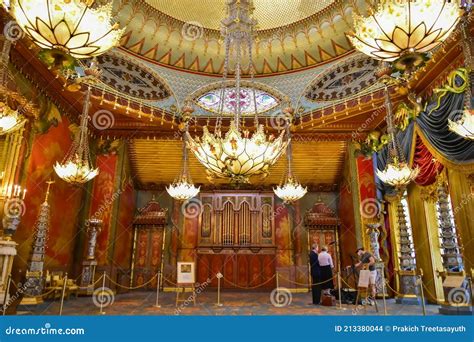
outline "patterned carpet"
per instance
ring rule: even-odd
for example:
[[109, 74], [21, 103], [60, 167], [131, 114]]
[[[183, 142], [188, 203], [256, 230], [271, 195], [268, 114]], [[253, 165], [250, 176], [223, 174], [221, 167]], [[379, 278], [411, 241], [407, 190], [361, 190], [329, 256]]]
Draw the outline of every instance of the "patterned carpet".
[[[279, 297], [268, 292], [226, 292], [221, 294], [221, 307], [215, 305], [217, 301], [217, 292], [210, 289], [196, 295], [196, 306], [192, 302], [191, 293], [186, 293], [183, 297], [186, 301], [175, 306], [176, 294], [171, 292], [160, 293], [159, 300], [160, 308], [155, 307], [156, 296], [155, 292], [132, 292], [114, 295], [104, 299], [104, 306], [103, 311], [108, 315], [258, 315], [384, 315], [383, 299], [377, 299], [379, 313], [374, 306], [364, 306], [343, 305], [342, 310], [338, 307], [328, 307], [311, 305], [311, 293], [281, 293]], [[100, 315], [100, 304], [94, 296], [67, 299], [64, 302], [63, 315]], [[37, 306], [24, 306], [18, 307], [18, 314], [29, 315], [55, 315], [59, 313], [60, 303], [58, 299], [54, 301], [47, 301]], [[422, 315], [422, 309], [421, 305], [396, 304], [393, 299], [387, 299], [387, 315]], [[437, 315], [439, 305], [426, 305], [427, 315]], [[112, 304], [108, 305], [112, 299]]]

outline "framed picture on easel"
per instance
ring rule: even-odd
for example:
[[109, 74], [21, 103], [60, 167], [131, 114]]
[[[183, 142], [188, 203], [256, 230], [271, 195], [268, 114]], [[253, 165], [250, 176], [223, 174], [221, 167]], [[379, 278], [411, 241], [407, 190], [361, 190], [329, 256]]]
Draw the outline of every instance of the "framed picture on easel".
[[180, 284], [194, 284], [195, 282], [195, 263], [193, 262], [178, 262], [177, 265], [177, 283]]

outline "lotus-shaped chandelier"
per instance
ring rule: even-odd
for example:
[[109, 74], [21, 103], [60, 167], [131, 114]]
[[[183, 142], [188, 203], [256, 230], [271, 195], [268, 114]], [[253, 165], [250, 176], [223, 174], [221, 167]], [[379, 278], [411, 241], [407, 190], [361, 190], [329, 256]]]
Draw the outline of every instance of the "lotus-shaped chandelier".
[[304, 196], [307, 192], [307, 188], [302, 186], [297, 180], [293, 174], [292, 165], [292, 157], [291, 134], [290, 126], [291, 124], [291, 119], [289, 119], [293, 117], [293, 108], [286, 108], [284, 111], [288, 119], [286, 125], [287, 135], [289, 140], [287, 150], [287, 169], [282, 181], [279, 186], [273, 189], [274, 193], [286, 203], [291, 203], [298, 200]]
[[12, 14], [23, 31], [41, 48], [58, 50], [71, 56], [80, 59], [89, 58], [100, 55], [118, 44], [125, 29], [119, 29], [117, 24], [112, 22], [112, 2], [102, 6], [92, 7], [95, 0], [12, 0], [11, 5]]
[[387, 111], [386, 119], [387, 123], [387, 129], [390, 139], [388, 146], [388, 157], [386, 166], [384, 170], [377, 170], [376, 173], [379, 179], [383, 182], [389, 185], [397, 188], [401, 188], [407, 185], [417, 177], [419, 173], [419, 167], [411, 168], [406, 161], [404, 154], [401, 150], [395, 132], [395, 127], [393, 121], [393, 110], [387, 85], [385, 85], [385, 104]]
[[59, 177], [69, 183], [79, 185], [89, 181], [99, 174], [99, 169], [93, 167], [90, 157], [88, 138], [88, 115], [90, 104], [91, 89], [89, 87], [86, 94], [83, 110], [81, 117], [79, 132], [77, 133], [70, 149], [61, 163], [57, 162], [54, 166], [54, 170]]
[[11, 132], [21, 125], [25, 120], [17, 111], [10, 108], [6, 103], [0, 102], [0, 135], [6, 134]]
[[186, 143], [187, 137], [188, 125], [189, 117], [185, 116], [184, 120], [185, 130], [183, 136], [183, 150], [182, 169], [178, 177], [166, 189], [169, 195], [175, 199], [182, 201], [188, 200], [196, 196], [200, 192], [200, 187], [196, 188], [193, 183], [188, 169], [188, 155]]
[[474, 111], [467, 109], [465, 109], [462, 114], [461, 118], [455, 121], [448, 120], [449, 130], [465, 138], [465, 139], [474, 140]]
[[6, 37], [2, 36], [3, 48], [0, 55], [0, 135], [4, 135], [16, 130], [18, 128], [27, 120], [16, 110], [12, 109], [8, 104], [12, 93], [8, 86], [8, 66], [11, 47], [12, 43], [11, 40]]
[[419, 1], [413, 0], [394, 1], [390, 0], [381, 0], [374, 13], [366, 17], [354, 15], [354, 33], [347, 35], [356, 49], [373, 58], [389, 62], [397, 61], [397, 68], [410, 70], [422, 62], [421, 54], [429, 51], [445, 40], [454, 29], [462, 13], [459, 1], [432, 0]]
[[[278, 159], [285, 150], [288, 143], [285, 139], [283, 130], [276, 138], [272, 136], [267, 137], [264, 131], [264, 126], [258, 124], [258, 117], [257, 104], [254, 102], [255, 114], [255, 130], [253, 134], [240, 128], [242, 113], [241, 102], [241, 76], [243, 63], [241, 58], [245, 50], [248, 54], [248, 65], [251, 75], [250, 88], [254, 89], [253, 80], [254, 71], [252, 61], [253, 32], [256, 22], [251, 16], [253, 11], [252, 3], [248, 0], [227, 0], [228, 16], [222, 22], [222, 33], [224, 37], [225, 49], [224, 75], [222, 93], [225, 95], [225, 87], [227, 76], [230, 70], [234, 70], [235, 80], [236, 107], [233, 119], [227, 132], [223, 134], [221, 128], [221, 121], [225, 96], [221, 98], [218, 123], [213, 134], [204, 126], [202, 138], [193, 139], [187, 132], [188, 140], [188, 145], [194, 155], [206, 169], [210, 180], [217, 177], [230, 179], [234, 183], [248, 183], [253, 175], [267, 175], [269, 169]], [[234, 56], [235, 66], [230, 66], [231, 59], [230, 54], [232, 50]], [[255, 89], [253, 91], [253, 101], [255, 101]]]

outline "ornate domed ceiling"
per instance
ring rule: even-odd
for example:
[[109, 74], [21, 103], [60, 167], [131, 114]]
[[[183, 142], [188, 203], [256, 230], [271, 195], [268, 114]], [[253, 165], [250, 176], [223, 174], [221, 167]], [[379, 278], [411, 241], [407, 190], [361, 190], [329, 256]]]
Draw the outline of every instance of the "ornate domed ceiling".
[[[319, 12], [336, 1], [332, 0], [254, 0], [254, 16], [258, 21], [258, 29], [263, 30], [276, 28], [292, 24]], [[199, 21], [206, 28], [219, 30], [221, 21], [226, 15], [224, 0], [199, 0], [201, 1], [189, 0], [172, 1], [166, 0], [145, 0], [146, 3], [169, 16], [185, 22]], [[206, 12], [205, 16], [202, 15], [204, 8]]]
[[[115, 15], [122, 26], [126, 26], [126, 31], [121, 42], [122, 47], [138, 56], [181, 70], [210, 74], [220, 74], [223, 68], [224, 52], [219, 26], [220, 21], [225, 15], [225, 0], [204, 0], [200, 1], [188, 0], [173, 1], [165, 0], [114, 0]], [[338, 0], [255, 0], [255, 17], [259, 22], [254, 49], [254, 63], [258, 74], [279, 74], [311, 67], [334, 59], [352, 50], [352, 47], [344, 32], [351, 31], [352, 13], [365, 10], [366, 4], [364, 0], [343, 1]]]

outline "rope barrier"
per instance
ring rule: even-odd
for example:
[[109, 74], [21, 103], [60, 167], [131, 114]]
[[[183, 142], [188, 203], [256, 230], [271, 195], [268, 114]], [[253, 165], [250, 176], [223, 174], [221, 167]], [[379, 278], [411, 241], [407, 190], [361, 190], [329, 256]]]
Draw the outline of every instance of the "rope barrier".
[[405, 296], [405, 294], [399, 292], [392, 288], [389, 284], [388, 280], [387, 280], [385, 285], [393, 292], [397, 295], [400, 296]]
[[331, 278], [322, 282], [307, 284], [309, 283], [301, 283], [294, 281], [291, 280], [287, 278], [282, 276], [283, 275], [279, 275], [279, 279], [280, 278], [289, 282], [293, 284], [300, 285], [300, 286], [304, 286], [308, 287], [309, 286], [320, 285], [328, 282], [334, 280], [337, 276], [337, 274]]
[[350, 289], [354, 290], [358, 290], [355, 288], [354, 288], [344, 280], [345, 279], [341, 277], [341, 281], [345, 284], [346, 284], [346, 287], [347, 285]]
[[153, 276], [150, 280], [141, 285], [133, 287], [130, 287], [124, 286], [116, 282], [107, 274], [106, 273], [106, 278], [108, 278], [111, 283], [118, 287], [130, 290], [134, 290], [145, 287], [146, 286], [152, 282], [158, 275], [158, 272], [157, 274]]
[[243, 287], [230, 281], [225, 278], [223, 278], [225, 282], [227, 282], [232, 285], [238, 288], [243, 289], [255, 289], [260, 287], [268, 283], [276, 277], [276, 275], [274, 275], [266, 281], [256, 286], [248, 287]]
[[171, 284], [171, 285], [178, 286], [178, 285], [179, 284], [175, 283], [162, 275], [163, 280], [164, 280]]

